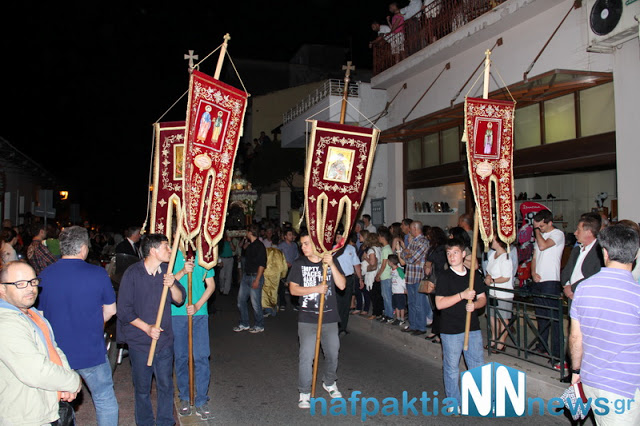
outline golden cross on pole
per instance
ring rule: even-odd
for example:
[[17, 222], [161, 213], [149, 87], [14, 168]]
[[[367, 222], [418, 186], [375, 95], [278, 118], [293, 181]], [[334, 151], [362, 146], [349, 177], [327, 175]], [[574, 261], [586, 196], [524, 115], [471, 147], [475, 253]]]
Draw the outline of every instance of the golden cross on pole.
[[215, 79], [219, 80], [222, 67], [227, 50], [228, 44], [228, 42], [231, 38], [229, 34], [230, 33], [226, 33], [223, 38], [224, 39], [219, 56], [217, 64], [215, 71], [214, 76]]
[[346, 115], [347, 103], [348, 93], [348, 89], [350, 78], [351, 71], [355, 71], [355, 66], [353, 66], [351, 61], [347, 61], [347, 65], [342, 66], [342, 68], [345, 72], [344, 84], [343, 95], [341, 110], [340, 120], [340, 124], [344, 124]]

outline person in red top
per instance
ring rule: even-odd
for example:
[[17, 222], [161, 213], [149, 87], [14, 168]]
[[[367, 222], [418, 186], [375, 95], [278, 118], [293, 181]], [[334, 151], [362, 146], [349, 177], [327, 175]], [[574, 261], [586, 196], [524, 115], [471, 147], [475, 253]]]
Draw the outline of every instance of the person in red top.
[[405, 58], [405, 53], [404, 44], [405, 40], [404, 33], [404, 18], [396, 2], [392, 2], [389, 6], [389, 10], [394, 16], [387, 16], [387, 21], [391, 30], [391, 34], [389, 37], [389, 41], [391, 45], [391, 50], [394, 57], [394, 64]]

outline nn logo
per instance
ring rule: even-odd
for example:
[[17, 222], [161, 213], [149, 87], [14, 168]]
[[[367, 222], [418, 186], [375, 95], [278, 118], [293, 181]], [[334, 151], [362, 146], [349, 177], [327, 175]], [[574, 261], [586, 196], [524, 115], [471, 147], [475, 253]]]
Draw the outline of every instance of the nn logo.
[[526, 375], [522, 371], [494, 362], [461, 373], [461, 415], [484, 417], [516, 417], [525, 415], [526, 401]]

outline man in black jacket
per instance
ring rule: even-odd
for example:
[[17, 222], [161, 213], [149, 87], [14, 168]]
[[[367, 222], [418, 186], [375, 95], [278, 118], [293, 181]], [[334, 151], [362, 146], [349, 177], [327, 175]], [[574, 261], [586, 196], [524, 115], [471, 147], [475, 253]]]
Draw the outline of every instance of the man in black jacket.
[[579, 244], [572, 251], [569, 260], [561, 274], [561, 282], [564, 288], [564, 294], [571, 300], [579, 283], [595, 274], [599, 272], [604, 263], [602, 251], [597, 240], [597, 236], [600, 229], [600, 221], [598, 216], [593, 214], [583, 214], [574, 233]]
[[141, 253], [139, 247], [139, 243], [141, 236], [141, 228], [138, 226], [131, 226], [124, 231], [125, 239], [116, 246], [116, 254], [125, 254], [129, 255], [134, 256], [139, 259], [142, 258]]

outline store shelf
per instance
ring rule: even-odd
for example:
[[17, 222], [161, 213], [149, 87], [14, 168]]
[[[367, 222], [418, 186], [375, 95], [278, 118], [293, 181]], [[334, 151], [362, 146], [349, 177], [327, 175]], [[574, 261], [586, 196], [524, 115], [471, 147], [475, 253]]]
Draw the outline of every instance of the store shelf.
[[532, 199], [520, 200], [516, 200], [515, 199], [516, 203], [520, 202], [541, 202], [539, 203], [546, 202], [564, 202], [571, 201], [568, 199], [561, 199], [557, 198], [553, 199], [546, 199], [542, 198], [544, 199]]
[[455, 215], [458, 213], [458, 209], [454, 207], [453, 211], [449, 212], [414, 212], [414, 215], [419, 216], [446, 216]]

